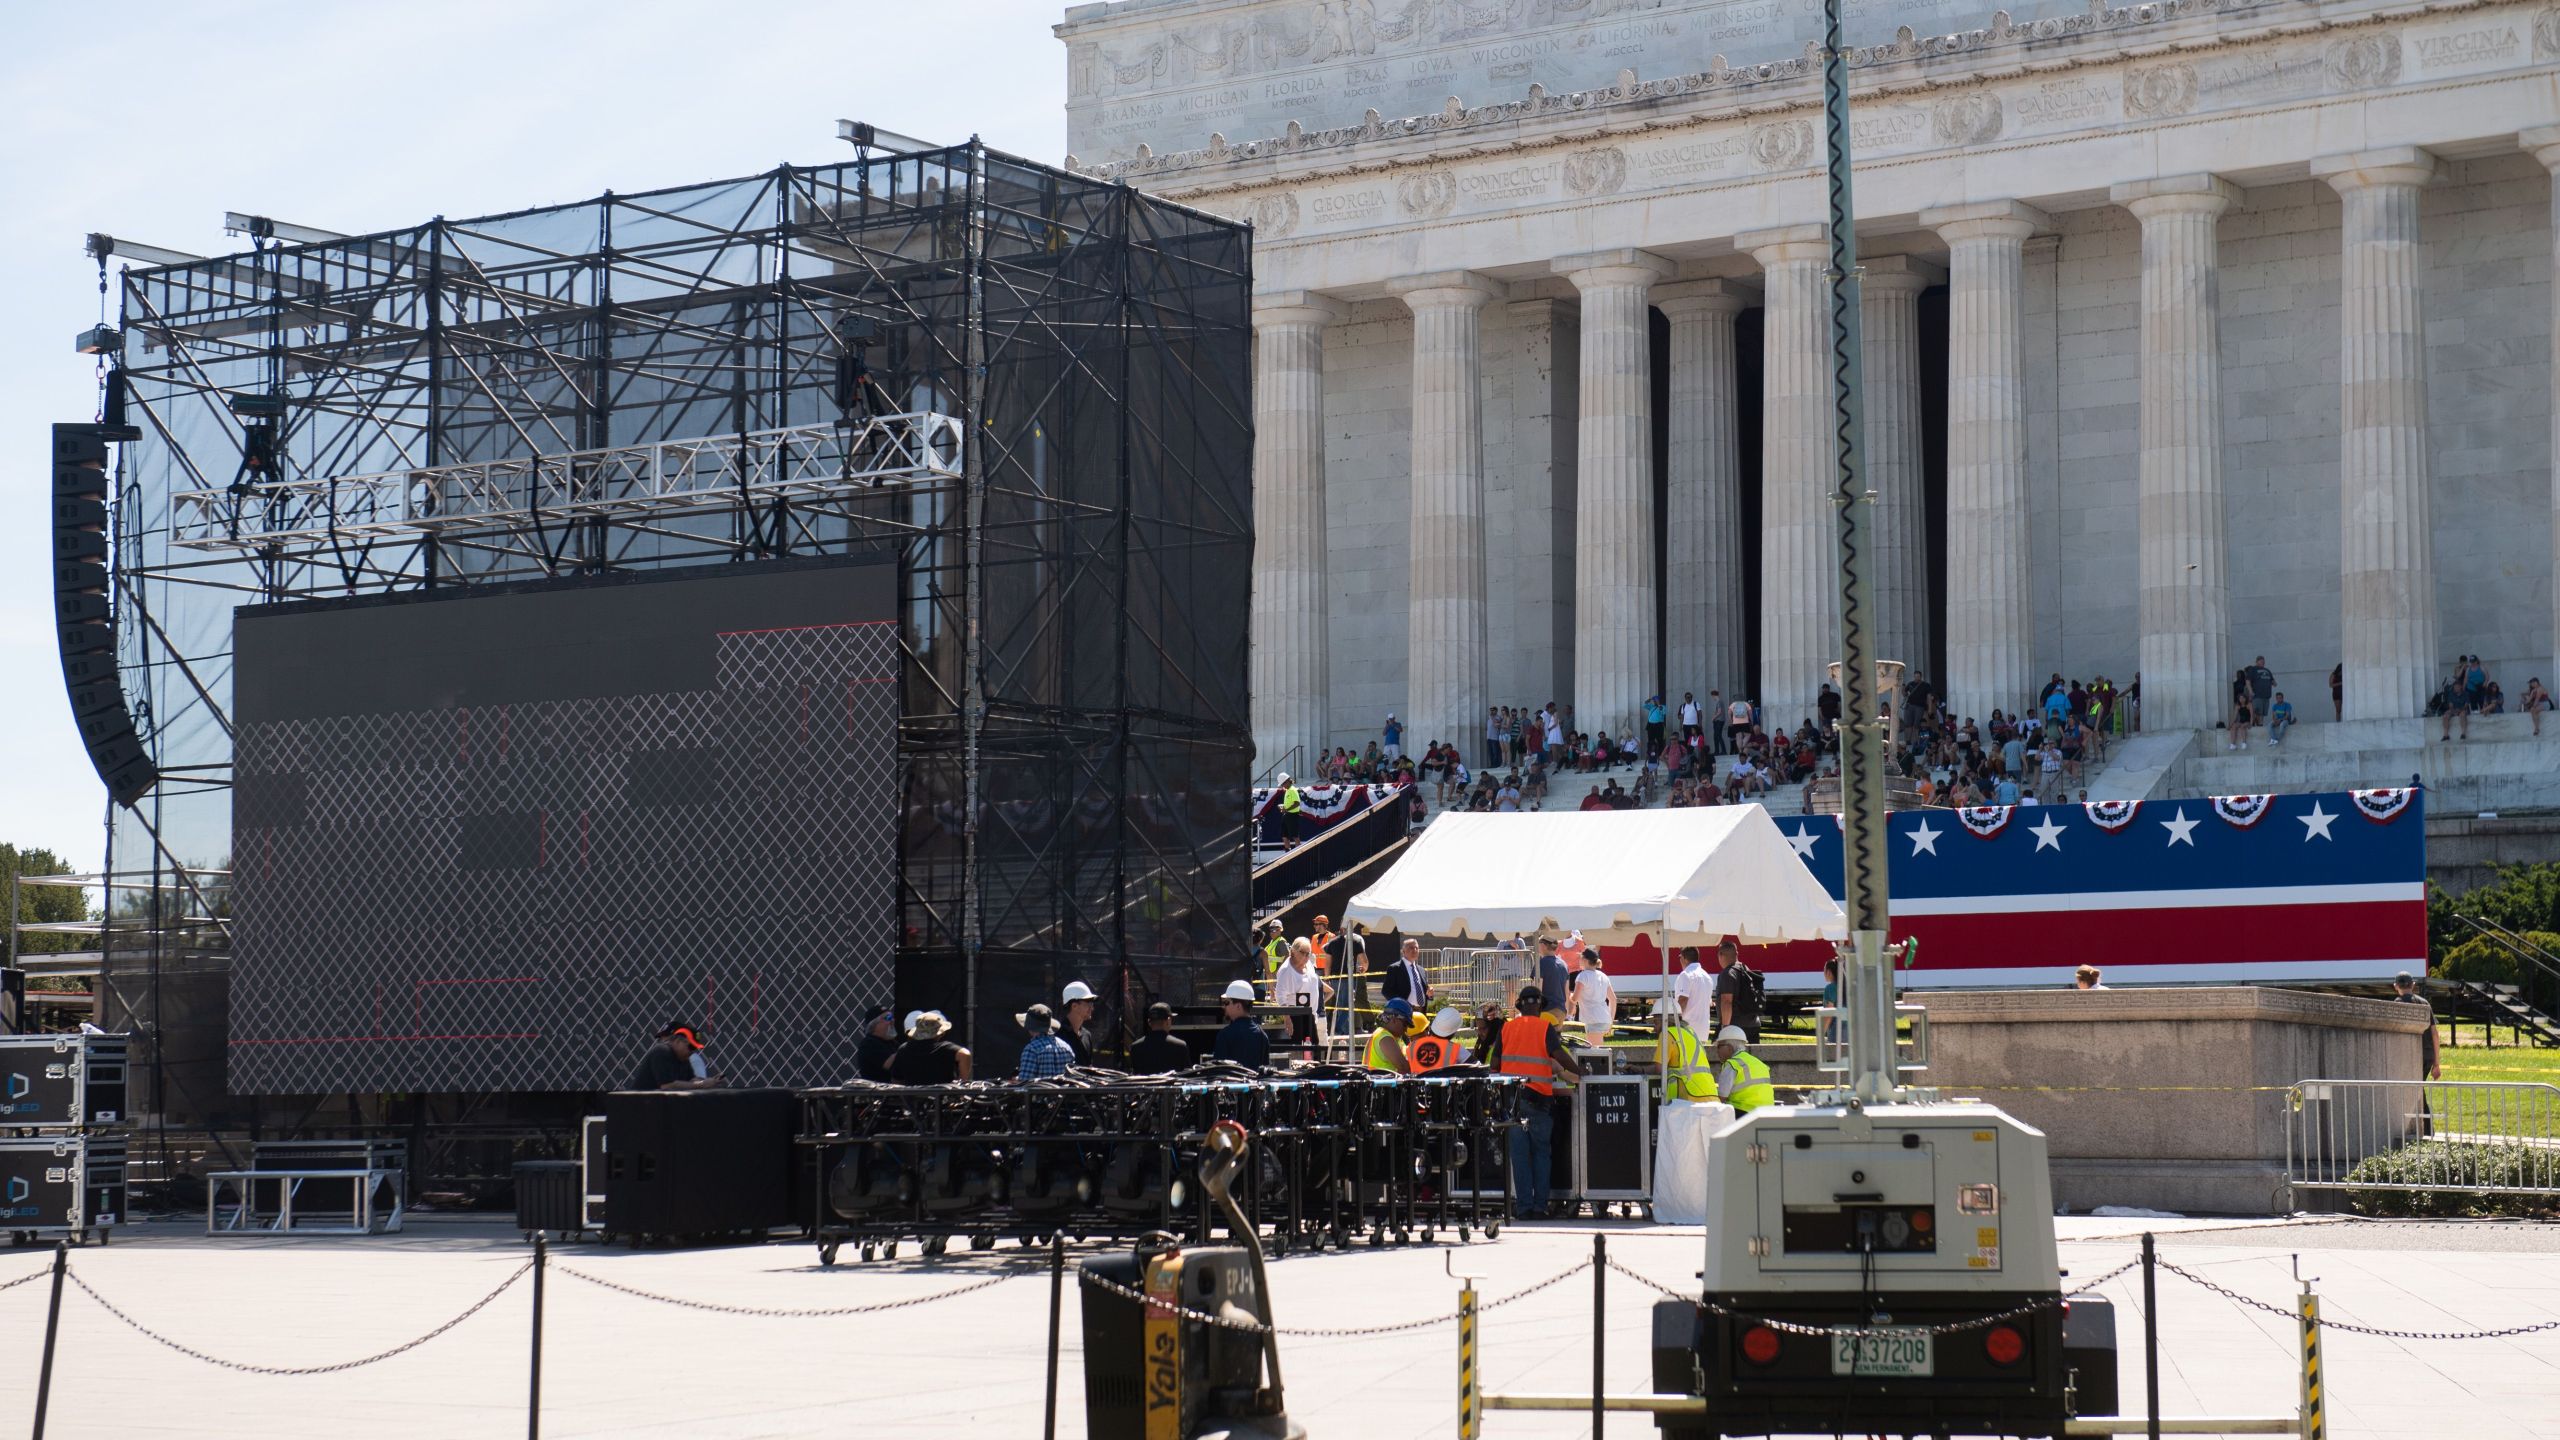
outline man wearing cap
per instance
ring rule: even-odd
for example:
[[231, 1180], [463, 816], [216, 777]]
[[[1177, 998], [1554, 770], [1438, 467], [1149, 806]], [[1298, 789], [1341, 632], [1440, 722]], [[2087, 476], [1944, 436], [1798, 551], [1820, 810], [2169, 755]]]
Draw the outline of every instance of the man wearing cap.
[[697, 1029], [683, 1022], [671, 1022], [657, 1033], [655, 1041], [624, 1088], [633, 1091], [705, 1088], [712, 1083], [697, 1066], [696, 1059], [703, 1049]]
[[1364, 1058], [1365, 1067], [1368, 1071], [1407, 1074], [1413, 1073], [1406, 1049], [1406, 1035], [1411, 1025], [1412, 1013], [1410, 1005], [1403, 999], [1390, 999], [1385, 1002], [1379, 1022], [1369, 1038]]
[[1718, 1035], [1713, 1054], [1720, 1067], [1717, 1074], [1717, 1093], [1740, 1114], [1774, 1103], [1775, 1096], [1768, 1065], [1746, 1049], [1748, 1041], [1740, 1026], [1726, 1025]]
[[1059, 1036], [1073, 1052], [1077, 1066], [1091, 1066], [1094, 1061], [1084, 1032], [1096, 1010], [1095, 992], [1081, 980], [1070, 980], [1063, 989], [1064, 1024]]
[[1516, 1113], [1522, 1123], [1510, 1136], [1510, 1183], [1514, 1216], [1521, 1219], [1549, 1218], [1557, 1077], [1583, 1074], [1547, 1015], [1548, 1005], [1540, 987], [1526, 985], [1517, 995], [1517, 1017], [1502, 1024], [1488, 1055], [1480, 1057], [1500, 1073], [1522, 1078]]
[[1227, 1023], [1217, 1034], [1212, 1052], [1214, 1058], [1256, 1068], [1267, 1068], [1270, 1060], [1270, 1040], [1253, 1017], [1254, 989], [1250, 981], [1239, 980], [1229, 983], [1224, 992], [1222, 1007]]
[[889, 1083], [888, 1062], [898, 1047], [899, 1042], [892, 1015], [887, 1006], [872, 1006], [865, 1014], [865, 1033], [857, 1048], [856, 1067], [859, 1078], [877, 1083]]
[[1149, 1004], [1144, 1014], [1146, 1032], [1130, 1045], [1128, 1056], [1130, 1073], [1141, 1075], [1171, 1073], [1188, 1069], [1194, 1060], [1189, 1044], [1171, 1033], [1174, 1016], [1173, 1007], [1163, 1001]]
[[941, 1012], [929, 1010], [917, 1014], [905, 1042], [899, 1046], [889, 1062], [889, 1072], [894, 1083], [911, 1086], [932, 1085], [972, 1078], [972, 1054], [948, 1038], [949, 1022]]
[[[2431, 1022], [2425, 1034], [2422, 1055], [2421, 1080], [2442, 1080], [2436, 1029]], [[2417, 992], [2415, 979], [2410, 972], [2402, 971], [2395, 978], [2395, 1001], [2426, 1006], [2432, 1021], [2432, 1004]]]
[[1030, 1037], [1020, 1055], [1017, 1078], [1025, 1082], [1062, 1076], [1077, 1063], [1072, 1049], [1054, 1033], [1054, 1015], [1045, 1004], [1035, 1004], [1014, 1018]]

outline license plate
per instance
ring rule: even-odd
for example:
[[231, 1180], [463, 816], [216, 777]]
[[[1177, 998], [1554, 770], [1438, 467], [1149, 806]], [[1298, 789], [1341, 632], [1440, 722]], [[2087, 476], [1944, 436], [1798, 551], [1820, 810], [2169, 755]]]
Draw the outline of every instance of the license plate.
[[1909, 1328], [1848, 1329], [1836, 1327], [1831, 1333], [1831, 1374], [1846, 1376], [1874, 1376], [1881, 1377], [1930, 1376], [1934, 1374], [1933, 1337], [1926, 1330]]

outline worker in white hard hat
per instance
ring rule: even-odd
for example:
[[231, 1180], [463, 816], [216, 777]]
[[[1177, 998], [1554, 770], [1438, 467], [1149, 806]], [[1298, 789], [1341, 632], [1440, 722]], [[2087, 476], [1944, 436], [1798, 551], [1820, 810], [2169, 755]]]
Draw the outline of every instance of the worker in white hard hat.
[[1664, 1084], [1663, 1094], [1666, 1102], [1707, 1102], [1719, 1099], [1721, 1088], [1716, 1077], [1722, 1053], [1691, 1028], [1686, 1010], [1676, 1002], [1666, 1001], [1657, 1005], [1657, 1022], [1662, 1026], [1660, 1054]]
[[1747, 1038], [1741, 1027], [1727, 1024], [1719, 1033], [1712, 1052], [1718, 1064], [1717, 1086], [1718, 1094], [1740, 1114], [1774, 1103], [1775, 1095], [1767, 1063], [1749, 1052]]
[[1088, 1066], [1095, 1064], [1084, 1032], [1096, 1010], [1096, 993], [1082, 980], [1071, 980], [1064, 986], [1061, 995], [1064, 1022], [1057, 1034], [1074, 1053], [1076, 1066]]
[[1251, 981], [1235, 980], [1223, 992], [1223, 1011], [1228, 1022], [1216, 1035], [1212, 1052], [1213, 1058], [1258, 1068], [1267, 1068], [1270, 1058], [1270, 1040], [1252, 1014], [1256, 993]]

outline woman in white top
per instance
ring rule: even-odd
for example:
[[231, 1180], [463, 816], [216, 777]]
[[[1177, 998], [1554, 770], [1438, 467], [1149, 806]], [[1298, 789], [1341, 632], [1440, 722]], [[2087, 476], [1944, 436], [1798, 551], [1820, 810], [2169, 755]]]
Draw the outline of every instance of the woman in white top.
[[1292, 1042], [1322, 1047], [1323, 1035], [1320, 1019], [1325, 1009], [1326, 989], [1323, 979], [1312, 967], [1313, 943], [1306, 937], [1299, 937], [1291, 943], [1286, 962], [1274, 977], [1271, 1002], [1289, 1016]]
[[1573, 983], [1576, 1017], [1582, 1024], [1586, 1044], [1597, 1045], [1607, 1039], [1613, 1027], [1615, 1004], [1614, 987], [1603, 971], [1601, 958], [1595, 949], [1585, 949], [1583, 956], [1583, 966]]

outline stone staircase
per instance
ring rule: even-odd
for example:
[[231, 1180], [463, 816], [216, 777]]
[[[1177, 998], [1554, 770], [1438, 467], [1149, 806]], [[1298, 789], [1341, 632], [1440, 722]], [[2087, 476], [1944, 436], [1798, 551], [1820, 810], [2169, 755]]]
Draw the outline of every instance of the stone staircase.
[[2255, 730], [2248, 750], [2230, 751], [2219, 729], [2145, 734], [2124, 743], [2090, 785], [2092, 799], [2180, 799], [2214, 795], [2280, 793], [2407, 786], [2415, 775], [2427, 789], [2430, 815], [2560, 809], [2560, 722], [2533, 737], [2528, 715], [2473, 716], [2469, 739], [2439, 740], [2440, 719], [2305, 723], [2293, 727], [2280, 747]]
[[[1636, 770], [1623, 766], [1610, 772], [1589, 774], [1569, 773], [1551, 776], [1548, 796], [1538, 808], [1546, 812], [1575, 810], [1589, 793], [1603, 789], [1612, 777], [1625, 789], [1633, 789]], [[1801, 785], [1778, 787], [1766, 795], [1754, 797], [1774, 816], [1789, 816], [1804, 813]], [[1427, 817], [1436, 817], [1446, 806], [1433, 796], [1433, 787], [1424, 786]], [[1667, 788], [1657, 777], [1655, 792], [1645, 808], [1661, 808]], [[1730, 756], [1724, 756], [1718, 768], [1730, 763]]]

